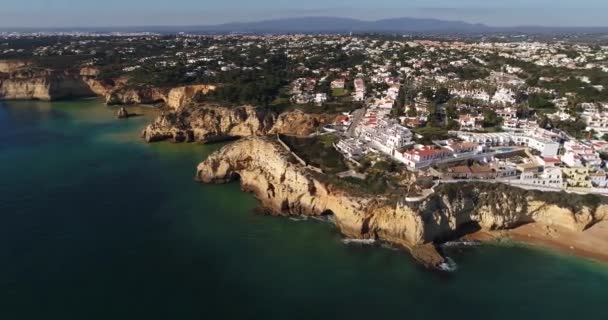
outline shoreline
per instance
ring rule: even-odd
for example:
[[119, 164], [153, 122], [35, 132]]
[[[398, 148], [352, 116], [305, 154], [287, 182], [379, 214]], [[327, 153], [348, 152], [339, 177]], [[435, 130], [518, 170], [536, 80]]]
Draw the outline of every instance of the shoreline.
[[536, 223], [528, 224], [512, 230], [494, 231], [481, 231], [464, 237], [463, 239], [485, 242], [502, 239], [507, 239], [514, 242], [539, 248], [554, 250], [562, 254], [583, 258], [608, 265], [608, 221], [602, 221], [587, 230], [580, 232], [573, 231], [562, 227], [549, 226]]

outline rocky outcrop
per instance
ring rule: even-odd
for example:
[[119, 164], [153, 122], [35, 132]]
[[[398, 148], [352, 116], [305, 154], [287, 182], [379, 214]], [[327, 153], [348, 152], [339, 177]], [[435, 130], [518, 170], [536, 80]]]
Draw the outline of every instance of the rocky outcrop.
[[278, 133], [302, 136], [304, 135], [308, 135], [321, 126], [332, 122], [335, 116], [327, 114], [308, 114], [299, 110], [295, 110], [290, 112], [281, 113], [278, 117], [270, 133]]
[[[381, 197], [344, 191], [324, 181], [323, 177], [307, 170], [291, 158], [290, 154], [271, 138], [252, 137], [229, 144], [210, 156], [197, 167], [197, 180], [207, 183], [222, 183], [239, 179], [243, 189], [255, 193], [264, 208], [276, 215], [333, 215], [337, 226], [346, 237], [381, 240], [416, 250], [415, 256], [428, 265], [436, 266], [443, 261], [434, 254], [428, 252], [428, 245], [457, 235], [466, 227], [474, 226], [486, 230], [509, 229], [526, 223], [537, 222], [549, 225], [558, 225], [575, 230], [582, 230], [603, 219], [608, 218], [608, 206], [602, 202], [590, 201], [581, 196], [569, 195], [572, 199], [566, 201], [559, 195], [527, 191], [502, 185], [472, 183], [440, 186], [435, 193], [421, 202], [413, 204], [391, 197]], [[422, 252], [416, 248], [425, 248]]]
[[179, 109], [185, 106], [192, 101], [194, 97], [198, 94], [205, 94], [216, 89], [216, 87], [212, 85], [191, 85], [187, 86], [183, 86], [174, 88], [169, 91], [166, 101], [167, 106], [173, 109]]
[[117, 111], [117, 115], [116, 115], [118, 119], [125, 119], [130, 117], [131, 115], [125, 107], [122, 107]]
[[298, 111], [289, 112], [279, 115], [271, 109], [248, 106], [235, 107], [231, 108], [208, 105], [182, 108], [176, 111], [164, 113], [145, 129], [142, 133], [142, 137], [149, 142], [165, 140], [171, 140], [175, 142], [208, 142], [252, 136], [258, 136], [277, 133], [297, 134], [302, 135], [311, 133], [318, 126], [328, 120], [328, 116], [311, 115]]

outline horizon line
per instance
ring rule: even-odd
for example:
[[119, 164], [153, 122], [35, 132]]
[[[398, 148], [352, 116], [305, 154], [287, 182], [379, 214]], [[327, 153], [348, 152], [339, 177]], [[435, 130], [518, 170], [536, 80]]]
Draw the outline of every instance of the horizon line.
[[83, 26], [22, 26], [18, 27], [14, 26], [0, 26], [0, 32], [7, 32], [11, 29], [34, 30], [42, 31], [49, 30], [82, 29], [114, 29], [125, 28], [130, 29], [141, 28], [178, 28], [201, 27], [217, 27], [234, 24], [252, 24], [264, 22], [291, 20], [314, 19], [344, 19], [370, 23], [389, 20], [407, 19], [445, 22], [464, 23], [473, 26], [479, 26], [494, 29], [540, 28], [551, 29], [608, 29], [608, 25], [603, 26], [599, 25], [592, 26], [570, 25], [535, 25], [527, 24], [503, 26], [492, 25], [484, 23], [453, 19], [444, 19], [429, 17], [411, 17], [407, 16], [393, 17], [389, 17], [377, 19], [367, 19], [344, 16], [322, 15], [311, 15], [309, 16], [297, 16], [270, 18], [262, 18], [254, 20], [238, 20], [226, 22], [210, 24], [173, 24], [169, 23], [165, 24], [145, 24], [123, 25], [105, 25]]

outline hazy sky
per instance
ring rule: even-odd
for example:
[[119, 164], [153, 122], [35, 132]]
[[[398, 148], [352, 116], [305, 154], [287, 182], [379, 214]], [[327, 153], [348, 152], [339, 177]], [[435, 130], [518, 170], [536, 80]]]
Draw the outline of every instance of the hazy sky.
[[434, 18], [478, 22], [496, 26], [531, 25], [570, 26], [608, 26], [608, 0], [299, 0], [295, 1], [279, 0], [0, 0], [0, 27], [61, 27], [164, 25], [198, 25], [240, 21], [249, 21], [273, 18], [307, 16], [332, 16], [351, 17], [370, 20], [393, 17], [415, 17]]

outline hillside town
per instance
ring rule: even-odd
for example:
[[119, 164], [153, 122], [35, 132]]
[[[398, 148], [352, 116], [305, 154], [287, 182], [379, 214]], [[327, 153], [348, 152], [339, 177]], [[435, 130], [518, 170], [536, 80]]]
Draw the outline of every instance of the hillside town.
[[229, 106], [244, 105], [336, 115], [334, 123], [326, 126], [318, 134], [336, 136], [334, 146], [356, 170], [364, 161], [387, 161], [396, 163], [404, 170], [447, 183], [470, 180], [505, 183], [531, 189], [608, 194], [605, 156], [608, 151], [608, 45], [601, 42], [587, 43], [556, 39], [549, 41], [506, 38], [493, 40], [422, 38], [410, 36], [331, 35], [229, 35], [85, 34], [64, 35], [29, 34], [25, 35], [0, 34], [0, 60], [29, 59], [46, 68], [61, 68], [69, 60], [71, 64], [99, 69], [98, 79], [110, 82], [121, 81], [135, 87], [159, 87], [193, 83], [218, 84], [217, 90], [196, 97], [194, 103], [214, 103]]

